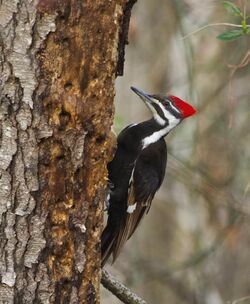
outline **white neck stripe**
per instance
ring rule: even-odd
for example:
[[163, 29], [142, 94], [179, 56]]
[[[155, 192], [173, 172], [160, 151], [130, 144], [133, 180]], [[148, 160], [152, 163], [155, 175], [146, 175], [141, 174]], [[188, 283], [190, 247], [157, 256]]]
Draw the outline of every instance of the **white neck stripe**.
[[[156, 142], [162, 137], [164, 137], [168, 133], [176, 126], [177, 126], [180, 121], [181, 120], [177, 118], [168, 111], [165, 108], [157, 99], [154, 99], [154, 102], [158, 104], [164, 114], [164, 115], [168, 121], [168, 125], [164, 128], [160, 130], [155, 132], [144, 139], [142, 143], [143, 148], [142, 149], [146, 148], [149, 145]], [[162, 127], [165, 123], [166, 125], [166, 120], [162, 119], [160, 116], [152, 106], [151, 107], [152, 109], [154, 114], [154, 118]]]
[[159, 116], [157, 112], [154, 116], [154, 118], [157, 122], [158, 124], [162, 126], [166, 124], [166, 122], [161, 116], [160, 118], [160, 114]]
[[145, 138], [144, 139], [142, 142], [142, 149], [146, 148], [148, 146], [153, 143], [157, 142], [158, 140], [166, 135], [176, 126], [177, 126], [180, 121], [181, 120], [174, 117], [171, 114], [171, 117], [168, 117], [169, 121], [169, 124], [164, 128], [158, 131], [157, 131]]

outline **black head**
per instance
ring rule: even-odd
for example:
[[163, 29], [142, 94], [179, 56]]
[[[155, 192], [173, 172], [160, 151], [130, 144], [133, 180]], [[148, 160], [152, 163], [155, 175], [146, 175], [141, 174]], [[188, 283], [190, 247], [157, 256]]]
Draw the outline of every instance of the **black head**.
[[181, 120], [196, 113], [196, 110], [190, 105], [184, 101], [177, 97], [172, 95], [165, 96], [160, 94], [154, 94], [150, 95], [134, 87], [130, 87], [145, 103], [152, 113], [156, 122], [162, 126], [168, 125], [173, 127], [177, 125]]

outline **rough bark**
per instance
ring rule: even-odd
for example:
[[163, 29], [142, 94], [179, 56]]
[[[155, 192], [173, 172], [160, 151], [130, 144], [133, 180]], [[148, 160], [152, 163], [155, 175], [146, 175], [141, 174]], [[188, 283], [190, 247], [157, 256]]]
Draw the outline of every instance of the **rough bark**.
[[0, 256], [0, 303], [99, 303], [100, 265], [100, 235], [102, 224], [102, 207], [106, 183], [106, 165], [112, 151], [110, 128], [113, 118], [114, 81], [117, 67], [118, 43], [126, 5], [126, 0], [103, 1], [99, 0], [42, 0], [38, 1], [26, 0], [2, 0], [0, 4], [0, 131], [0, 225], [1, 233]]

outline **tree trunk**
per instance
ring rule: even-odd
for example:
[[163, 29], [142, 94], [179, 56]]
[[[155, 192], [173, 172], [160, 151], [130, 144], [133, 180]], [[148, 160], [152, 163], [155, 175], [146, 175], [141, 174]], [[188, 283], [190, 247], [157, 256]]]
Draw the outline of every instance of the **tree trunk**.
[[0, 93], [1, 97], [0, 112], [0, 215], [1, 224], [0, 265], [0, 303], [99, 303], [100, 265], [100, 235], [102, 227], [103, 202], [106, 184], [106, 165], [112, 153], [112, 141], [109, 133], [113, 118], [114, 81], [117, 69], [118, 46], [127, 6], [126, 0], [112, 0], [108, 1], [94, 0], [42, 0], [38, 1], [22, 0], [2, 0], [0, 4]]

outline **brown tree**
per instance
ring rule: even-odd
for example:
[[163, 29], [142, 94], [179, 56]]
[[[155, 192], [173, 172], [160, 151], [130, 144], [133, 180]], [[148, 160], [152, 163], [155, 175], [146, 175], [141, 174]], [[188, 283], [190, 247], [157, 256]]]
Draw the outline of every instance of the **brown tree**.
[[0, 271], [0, 303], [99, 303], [100, 265], [100, 235], [102, 227], [103, 202], [106, 185], [106, 165], [112, 153], [112, 142], [110, 133], [113, 117], [114, 82], [116, 74], [122, 74], [124, 46], [126, 39], [130, 10], [135, 1], [117, 0], [104, 1], [98, 0], [42, 0], [38, 1], [18, 0], [5, 0], [0, 2], [0, 94], [1, 98], [0, 111], [0, 211], [1, 218]]

